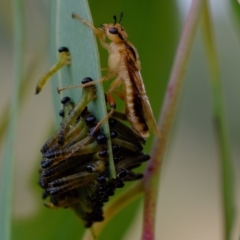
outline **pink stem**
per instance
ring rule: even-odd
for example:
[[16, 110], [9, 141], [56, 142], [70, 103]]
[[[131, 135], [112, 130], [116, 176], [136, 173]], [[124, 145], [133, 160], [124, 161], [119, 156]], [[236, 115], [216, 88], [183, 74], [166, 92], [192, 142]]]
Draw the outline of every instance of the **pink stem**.
[[165, 97], [161, 114], [160, 115], [159, 126], [162, 137], [155, 139], [153, 148], [151, 154], [152, 158], [147, 167], [145, 172], [145, 176], [143, 180], [143, 183], [145, 191], [144, 214], [144, 218], [142, 240], [155, 240], [155, 229], [156, 207], [158, 191], [158, 184], [160, 175], [160, 171], [164, 157], [165, 152], [174, 117], [175, 115], [182, 87], [186, 69], [195, 35], [202, 12], [206, 0], [193, 0], [186, 20], [178, 48], [171, 74]]

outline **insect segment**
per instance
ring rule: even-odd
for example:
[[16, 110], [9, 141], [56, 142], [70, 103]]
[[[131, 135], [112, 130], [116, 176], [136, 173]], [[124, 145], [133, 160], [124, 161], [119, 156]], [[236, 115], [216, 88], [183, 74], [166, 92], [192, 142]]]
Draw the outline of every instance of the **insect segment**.
[[67, 130], [64, 145], [57, 144], [57, 135], [51, 138], [44, 145], [42, 149], [43, 158], [41, 164], [39, 183], [44, 190], [43, 197], [45, 199], [49, 198], [49, 202], [45, 202], [45, 206], [52, 209], [69, 207], [74, 210], [83, 221], [86, 227], [90, 227], [94, 222], [103, 221], [104, 215], [102, 207], [109, 199], [114, 194], [116, 189], [124, 187], [124, 182], [129, 181], [138, 180], [144, 176], [140, 173], [136, 173], [132, 170], [142, 164], [142, 162], [147, 161], [150, 157], [142, 152], [144, 142], [146, 141], [125, 125], [115, 118], [110, 118], [109, 123], [111, 131], [112, 147], [114, 159], [117, 175], [116, 179], [110, 179], [108, 171], [108, 149], [106, 143], [106, 137], [101, 131], [97, 131], [90, 141], [85, 144], [83, 148], [88, 149], [88, 152], [77, 151], [73, 154], [68, 155], [69, 151], [74, 146], [85, 139], [89, 137], [89, 133], [97, 124], [95, 116], [85, 108], [82, 112], [78, 112], [75, 121], [69, 121], [74, 111], [73, 104], [69, 98], [62, 99], [63, 109], [59, 112], [63, 119], [61, 128], [67, 122], [71, 122], [71, 128]]
[[71, 60], [69, 50], [67, 47], [60, 47], [58, 50], [59, 54], [57, 63], [50, 68], [40, 79], [37, 84], [35, 94], [38, 94], [42, 89], [46, 83], [55, 72], [56, 72], [65, 65], [69, 65], [71, 64]]
[[[83, 89], [82, 95], [80, 100], [75, 107], [68, 118], [64, 121], [60, 130], [59, 129], [58, 142], [59, 145], [63, 145], [65, 140], [65, 136], [72, 124], [76, 121], [79, 116], [80, 113], [82, 112], [89, 102], [96, 98], [96, 93], [95, 95], [96, 90], [94, 85], [93, 85]], [[92, 79], [88, 77], [87, 77], [83, 79], [82, 82], [83, 85], [88, 83], [92, 81]]]
[[[82, 92], [82, 94], [79, 101], [75, 107], [74, 107], [73, 103], [68, 99], [70, 98], [65, 98], [61, 101], [64, 106], [65, 106], [63, 110], [59, 111], [61, 116], [65, 116], [64, 120], [61, 125], [60, 129], [42, 146], [41, 151], [44, 155], [47, 150], [49, 151], [49, 149], [56, 150], [57, 147], [61, 146], [65, 146], [68, 144], [69, 140], [77, 136], [79, 137], [75, 140], [78, 141], [78, 142], [83, 139], [82, 135], [86, 134], [86, 130], [87, 129], [83, 128], [84, 123], [82, 119], [78, 122], [78, 123], [74, 128], [72, 127], [78, 119], [81, 114], [85, 115], [85, 111], [84, 111], [88, 103], [95, 98], [96, 98], [96, 91], [95, 86], [89, 86], [91, 87], [84, 88]], [[82, 84], [88, 83], [88, 82], [92, 81], [92, 79], [88, 77], [87, 77], [82, 80]], [[68, 114], [65, 114], [67, 110]]]
[[[72, 17], [78, 19], [93, 30], [95, 34], [99, 39], [101, 44], [109, 53], [108, 62], [108, 74], [99, 80], [87, 84], [81, 87], [88, 86], [106, 81], [115, 77], [107, 93], [107, 98], [112, 109], [108, 116], [109, 118], [114, 111], [115, 107], [111, 94], [114, 93], [123, 100], [125, 101], [125, 114], [133, 129], [138, 135], [144, 138], [149, 137], [149, 128], [156, 136], [160, 137], [160, 133], [148, 98], [146, 92], [140, 71], [141, 70], [141, 66], [137, 50], [132, 43], [127, 40], [128, 36], [123, 26], [119, 25], [123, 15], [121, 14], [118, 23], [115, 15], [113, 24], [102, 24], [99, 29], [96, 28], [88, 22], [73, 12]], [[123, 92], [118, 91], [118, 87], [123, 86]], [[110, 41], [110, 43], [105, 42], [106, 36]], [[60, 92], [65, 88], [57, 90]], [[106, 117], [102, 122], [106, 120]]]

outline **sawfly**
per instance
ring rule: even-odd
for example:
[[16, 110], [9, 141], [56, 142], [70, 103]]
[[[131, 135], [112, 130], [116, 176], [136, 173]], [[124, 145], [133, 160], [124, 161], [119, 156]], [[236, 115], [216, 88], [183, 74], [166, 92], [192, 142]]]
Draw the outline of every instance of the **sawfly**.
[[[109, 54], [108, 61], [108, 74], [100, 79], [83, 85], [81, 87], [85, 87], [106, 81], [110, 79], [115, 78], [111, 84], [109, 89], [106, 94], [107, 100], [112, 109], [107, 116], [99, 123], [98, 127], [112, 115], [115, 110], [116, 106], [111, 93], [114, 93], [121, 99], [125, 101], [125, 113], [126, 117], [133, 129], [135, 133], [144, 138], [149, 137], [149, 128], [156, 136], [160, 137], [160, 133], [150, 104], [140, 72], [141, 68], [138, 52], [132, 43], [127, 40], [128, 36], [123, 26], [120, 25], [123, 15], [122, 13], [118, 22], [116, 16], [113, 16], [114, 20], [114, 23], [108, 24], [102, 24], [99, 29], [95, 28], [93, 25], [74, 13], [73, 12], [72, 17], [78, 19], [93, 30], [95, 35], [97, 36], [103, 48], [107, 50]], [[58, 89], [59, 92], [65, 89], [77, 87], [78, 86], [71, 86], [66, 88]], [[118, 90], [121, 85], [123, 86], [123, 92]], [[106, 38], [110, 39], [110, 43], [105, 42]]]

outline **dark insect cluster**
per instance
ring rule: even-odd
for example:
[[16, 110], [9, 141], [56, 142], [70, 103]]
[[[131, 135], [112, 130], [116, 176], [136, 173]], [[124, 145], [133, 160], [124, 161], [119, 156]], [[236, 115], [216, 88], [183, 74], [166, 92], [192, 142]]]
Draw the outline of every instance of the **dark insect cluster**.
[[[149, 160], [150, 156], [146, 155], [142, 152], [145, 140], [132, 131], [129, 127], [116, 118], [117, 113], [113, 117], [109, 119], [113, 155], [116, 172], [116, 179], [110, 178], [108, 167], [108, 155], [107, 138], [101, 129], [94, 131], [98, 121], [94, 115], [88, 110], [87, 105], [91, 100], [95, 98], [95, 86], [83, 88], [83, 92], [79, 102], [75, 105], [68, 96], [62, 99], [63, 108], [59, 113], [63, 120], [60, 128], [43, 146], [41, 150], [42, 156], [39, 184], [44, 190], [43, 197], [46, 201], [45, 206], [52, 209], [63, 208], [72, 208], [84, 222], [85, 227], [90, 227], [94, 222], [98, 222], [104, 220], [103, 206], [115, 192], [117, 188], [123, 188], [124, 182], [141, 179], [143, 175], [133, 171], [136, 167], [140, 166], [142, 162]], [[85, 78], [82, 83], [90, 82], [91, 78]]]

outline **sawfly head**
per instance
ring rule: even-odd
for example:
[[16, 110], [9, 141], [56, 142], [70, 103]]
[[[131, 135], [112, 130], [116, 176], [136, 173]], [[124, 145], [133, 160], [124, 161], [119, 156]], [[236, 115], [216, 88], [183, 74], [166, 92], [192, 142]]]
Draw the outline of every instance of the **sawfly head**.
[[127, 39], [128, 37], [128, 36], [123, 26], [121, 25], [120, 24], [121, 21], [123, 16], [123, 12], [122, 14], [121, 12], [119, 20], [117, 22], [117, 17], [115, 15], [113, 16], [114, 20], [114, 23], [110, 24], [102, 24], [100, 27], [101, 30], [104, 31], [104, 32], [110, 41], [117, 43], [117, 42], [121, 42]]

